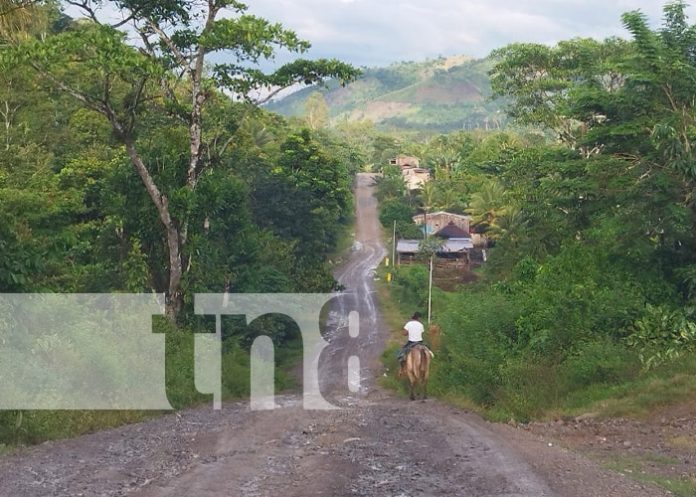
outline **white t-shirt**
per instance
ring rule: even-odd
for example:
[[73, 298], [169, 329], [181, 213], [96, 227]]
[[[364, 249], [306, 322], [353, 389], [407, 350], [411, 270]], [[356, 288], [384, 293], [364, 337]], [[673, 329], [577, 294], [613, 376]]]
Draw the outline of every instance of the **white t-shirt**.
[[422, 336], [424, 332], [424, 328], [423, 324], [415, 320], [411, 320], [405, 324], [404, 328], [408, 333], [408, 340], [412, 342], [420, 342], [423, 340]]

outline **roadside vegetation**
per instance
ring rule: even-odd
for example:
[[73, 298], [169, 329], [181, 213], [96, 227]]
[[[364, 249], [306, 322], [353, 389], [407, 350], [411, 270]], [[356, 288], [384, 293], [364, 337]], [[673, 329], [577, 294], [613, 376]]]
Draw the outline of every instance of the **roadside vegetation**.
[[[63, 13], [58, 2], [28, 2], [2, 10], [0, 29], [0, 104], [3, 122], [0, 139], [0, 293], [58, 292], [65, 293], [167, 293], [167, 317], [156, 321], [153, 331], [167, 334], [167, 390], [170, 402], [180, 408], [211, 400], [194, 390], [193, 333], [213, 329], [215, 324], [193, 315], [193, 294], [211, 292], [327, 292], [335, 288], [331, 262], [352, 220], [351, 178], [365, 161], [327, 130], [304, 121], [289, 122], [260, 108], [251, 96], [256, 88], [319, 81], [329, 76], [351, 80], [358, 72], [340, 61], [294, 61], [274, 73], [262, 74], [253, 65], [283, 48], [299, 55], [310, 46], [290, 31], [249, 14], [238, 2], [215, 2], [217, 12], [192, 12], [201, 5], [186, 1], [166, 3], [127, 2], [143, 41], [135, 44], [119, 30], [87, 18], [71, 19]], [[271, 336], [277, 348], [279, 389], [293, 383], [287, 372], [298, 355], [299, 330], [289, 321], [269, 315], [245, 326], [233, 319], [223, 321], [223, 387], [225, 399], [246, 395], [249, 388], [249, 346], [259, 333]], [[141, 419], [153, 413], [72, 411], [0, 411], [0, 446], [42, 442]], [[200, 72], [194, 62], [216, 52], [232, 52], [245, 67], [219, 65]], [[196, 32], [193, 14], [212, 16], [204, 32]], [[237, 13], [233, 17], [212, 19], [225, 5]]]
[[[430, 386], [438, 395], [474, 404], [492, 419], [525, 421], [594, 412], [606, 415], [644, 415], [656, 407], [693, 399], [696, 337], [696, 202], [694, 197], [696, 120], [693, 96], [696, 92], [696, 28], [686, 19], [684, 2], [667, 3], [662, 27], [654, 31], [643, 14], [631, 11], [622, 17], [631, 39], [569, 40], [554, 46], [514, 44], [495, 51], [491, 74], [494, 94], [509, 101], [508, 111], [518, 127], [495, 133], [456, 133], [405, 146], [402, 152], [420, 157], [434, 174], [434, 180], [416, 195], [405, 193], [399, 172], [387, 169], [379, 184], [382, 222], [388, 230], [396, 220], [398, 235], [411, 238], [418, 231], [410, 219], [417, 212], [443, 210], [470, 214], [475, 230], [485, 233], [493, 243], [486, 265], [477, 270], [478, 281], [448, 292], [440, 290], [434, 294], [434, 320], [442, 331], [442, 343]], [[425, 310], [428, 284], [426, 266], [399, 267], [389, 293], [405, 317], [416, 309]]]

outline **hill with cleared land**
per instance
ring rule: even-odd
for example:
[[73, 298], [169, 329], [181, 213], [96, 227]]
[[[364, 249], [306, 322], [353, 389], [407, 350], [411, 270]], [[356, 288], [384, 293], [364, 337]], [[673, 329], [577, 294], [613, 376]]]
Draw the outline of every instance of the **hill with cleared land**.
[[504, 117], [500, 103], [490, 101], [490, 80], [488, 74], [491, 64], [490, 60], [460, 56], [416, 62], [403, 62], [393, 64], [387, 67], [366, 69], [360, 79], [344, 88], [335, 81], [330, 81], [324, 88], [314, 87], [306, 88], [268, 105], [268, 109], [289, 117], [305, 116], [307, 99], [313, 93], [318, 91], [323, 94], [329, 107], [331, 122], [370, 120], [380, 127], [445, 132], [460, 129], [492, 129], [504, 126]]

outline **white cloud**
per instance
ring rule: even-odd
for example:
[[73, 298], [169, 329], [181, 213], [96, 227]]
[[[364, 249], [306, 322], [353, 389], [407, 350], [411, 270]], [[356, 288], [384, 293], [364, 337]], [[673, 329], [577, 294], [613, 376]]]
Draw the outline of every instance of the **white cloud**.
[[[650, 16], [656, 26], [661, 18], [662, 2], [658, 0], [256, 0], [250, 3], [251, 12], [282, 23], [313, 43], [311, 55], [344, 59], [358, 65], [379, 65], [398, 60], [415, 60], [441, 55], [464, 54], [483, 57], [493, 49], [515, 41], [551, 43], [564, 39], [582, 36], [601, 38], [626, 34], [622, 27], [620, 17], [623, 12], [640, 9]], [[690, 12], [696, 21], [696, 8], [690, 8]]]
[[[310, 57], [335, 57], [360, 66], [384, 65], [394, 61], [417, 60], [440, 55], [458, 55], [485, 56], [493, 49], [518, 41], [549, 43], [580, 36], [585, 37], [604, 38], [608, 36], [627, 36], [620, 19], [622, 13], [640, 8], [648, 15], [655, 26], [660, 25], [662, 6], [667, 0], [254, 0], [249, 3], [251, 13], [282, 23], [313, 44]], [[106, 9], [114, 19], [120, 19], [120, 13], [113, 9]], [[689, 7], [689, 12], [696, 23], [696, 7]], [[278, 62], [287, 61], [287, 55], [280, 54]], [[71, 14], [76, 9], [67, 9]]]

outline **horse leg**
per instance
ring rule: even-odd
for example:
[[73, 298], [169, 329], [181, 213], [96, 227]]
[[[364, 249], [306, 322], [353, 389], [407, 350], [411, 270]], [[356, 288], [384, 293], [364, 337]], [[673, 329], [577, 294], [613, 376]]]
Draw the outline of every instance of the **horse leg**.
[[428, 380], [426, 377], [423, 381], [423, 400], [427, 399], [427, 390]]
[[415, 400], [415, 382], [411, 381], [410, 382], [410, 394], [409, 396], [411, 401]]

